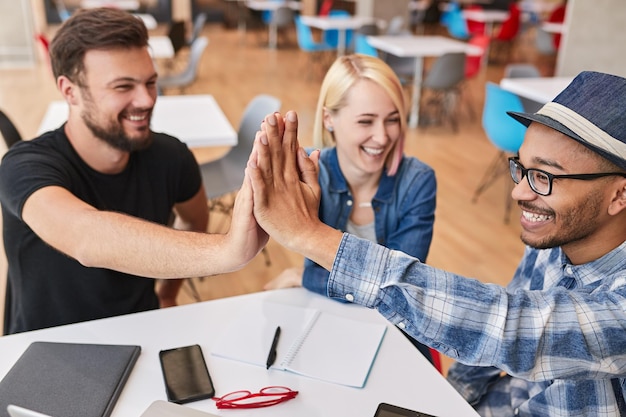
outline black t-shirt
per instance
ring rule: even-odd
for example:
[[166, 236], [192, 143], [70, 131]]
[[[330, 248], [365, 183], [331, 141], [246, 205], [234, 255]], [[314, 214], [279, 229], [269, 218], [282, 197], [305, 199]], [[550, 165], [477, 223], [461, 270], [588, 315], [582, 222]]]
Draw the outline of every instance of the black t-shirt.
[[160, 224], [167, 224], [174, 204], [188, 200], [195, 195], [201, 186], [201, 178], [197, 162], [185, 144], [166, 134], [154, 134], [154, 142], [148, 149], [132, 153], [127, 167], [123, 172], [113, 175], [106, 175], [95, 171], [82, 161], [69, 142], [62, 127], [32, 140], [18, 143], [4, 156], [0, 165], [0, 202], [2, 206], [4, 244], [8, 262], [8, 281], [11, 293], [10, 323], [8, 332], [13, 333], [158, 308], [158, 300], [154, 291], [154, 280], [100, 268], [88, 268], [47, 245], [21, 220], [22, 208], [28, 197], [38, 189], [48, 186], [59, 186], [68, 190], [78, 198], [101, 210], [121, 212]]

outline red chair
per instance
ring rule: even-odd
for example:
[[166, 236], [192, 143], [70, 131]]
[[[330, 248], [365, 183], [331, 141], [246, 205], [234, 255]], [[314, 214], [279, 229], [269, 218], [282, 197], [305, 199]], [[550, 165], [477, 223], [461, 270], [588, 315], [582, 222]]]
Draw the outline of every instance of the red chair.
[[478, 75], [485, 64], [485, 60], [489, 50], [490, 38], [486, 35], [475, 35], [468, 42], [468, 44], [476, 46], [482, 49], [482, 53], [479, 55], [467, 55], [465, 63], [465, 78], [461, 92], [461, 99], [467, 103], [462, 107], [466, 107], [471, 120], [476, 120], [476, 114], [474, 110], [474, 100], [471, 96], [470, 91], [472, 89], [467, 86], [467, 81], [470, 80]]
[[429, 348], [433, 364], [433, 365], [439, 372], [443, 374], [440, 353], [436, 350], [432, 348]]
[[500, 47], [506, 47], [507, 60], [508, 62], [511, 51], [512, 45], [516, 38], [520, 30], [521, 24], [521, 12], [519, 7], [516, 3], [512, 3], [509, 7], [509, 16], [500, 26], [498, 31], [492, 38], [493, 45], [500, 49]]
[[321, 5], [320, 8], [319, 12], [319, 16], [327, 16], [329, 15], [333, 5], [333, 0], [324, 0]]
[[[563, 4], [554, 9], [548, 17], [547, 21], [551, 23], [564, 23], [565, 17], [566, 5]], [[560, 43], [561, 35], [557, 33], [553, 37], [553, 42], [554, 48], [558, 50]]]
[[476, 46], [482, 49], [483, 53], [479, 55], [467, 55], [466, 59], [465, 70], [465, 78], [467, 79], [472, 78], [477, 75], [482, 67], [484, 59], [489, 48], [490, 40], [489, 36], [483, 35], [474, 35], [468, 42], [468, 44]]
[[[479, 35], [485, 35], [485, 22], [470, 19], [466, 19], [467, 27], [470, 36]], [[478, 5], [470, 5], [465, 8], [467, 10], [482, 10], [482, 6]]]

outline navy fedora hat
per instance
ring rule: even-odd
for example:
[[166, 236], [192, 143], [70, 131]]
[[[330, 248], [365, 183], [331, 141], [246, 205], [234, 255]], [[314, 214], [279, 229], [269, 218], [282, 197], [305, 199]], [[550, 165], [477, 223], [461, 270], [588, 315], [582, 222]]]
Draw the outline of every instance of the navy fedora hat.
[[541, 123], [566, 135], [582, 144], [610, 161], [622, 169], [626, 169], [626, 78], [598, 72], [586, 71], [579, 74], [553, 101], [546, 104], [535, 113], [506, 112], [512, 117], [527, 127], [532, 122]]

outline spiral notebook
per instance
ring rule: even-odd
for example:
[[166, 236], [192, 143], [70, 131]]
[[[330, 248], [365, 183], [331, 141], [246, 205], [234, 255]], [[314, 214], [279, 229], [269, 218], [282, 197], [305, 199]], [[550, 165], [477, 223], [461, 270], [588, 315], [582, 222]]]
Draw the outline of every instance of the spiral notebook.
[[386, 324], [368, 322], [351, 319], [312, 308], [260, 301], [246, 309], [229, 323], [227, 330], [219, 337], [211, 353], [216, 356], [264, 367], [267, 359], [276, 327], [280, 325], [281, 333], [277, 348], [277, 358], [271, 369], [282, 370], [333, 383], [355, 387], [363, 387], [372, 366], [386, 330]]

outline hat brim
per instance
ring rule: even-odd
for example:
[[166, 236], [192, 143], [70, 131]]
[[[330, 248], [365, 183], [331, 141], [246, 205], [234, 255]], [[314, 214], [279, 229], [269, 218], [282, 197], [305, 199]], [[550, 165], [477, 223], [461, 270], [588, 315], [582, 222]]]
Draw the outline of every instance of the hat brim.
[[589, 143], [584, 139], [566, 126], [552, 118], [541, 114], [516, 112], [507, 111], [507, 114], [519, 122], [527, 127], [533, 122], [539, 123], [555, 130], [575, 140], [584, 146], [608, 160], [622, 169], [626, 169], [626, 161]]

